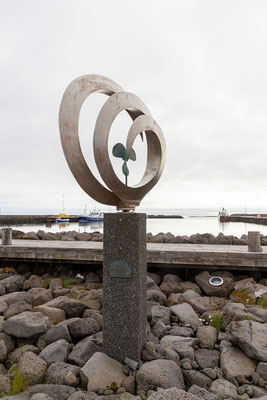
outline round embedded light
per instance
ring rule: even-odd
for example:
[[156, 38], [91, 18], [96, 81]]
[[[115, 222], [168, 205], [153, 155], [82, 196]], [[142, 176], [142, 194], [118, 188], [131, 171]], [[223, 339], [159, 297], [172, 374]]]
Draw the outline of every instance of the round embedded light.
[[219, 286], [223, 284], [223, 278], [222, 278], [218, 276], [214, 276], [209, 279], [209, 283], [213, 286]]

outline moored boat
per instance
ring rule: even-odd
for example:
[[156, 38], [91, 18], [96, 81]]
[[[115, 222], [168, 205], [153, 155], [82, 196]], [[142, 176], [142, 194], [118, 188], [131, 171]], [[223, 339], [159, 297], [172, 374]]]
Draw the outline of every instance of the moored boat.
[[99, 210], [95, 209], [89, 212], [91, 213], [87, 214], [86, 211], [86, 205], [85, 207], [84, 214], [79, 216], [79, 222], [100, 222], [104, 221], [104, 213]]

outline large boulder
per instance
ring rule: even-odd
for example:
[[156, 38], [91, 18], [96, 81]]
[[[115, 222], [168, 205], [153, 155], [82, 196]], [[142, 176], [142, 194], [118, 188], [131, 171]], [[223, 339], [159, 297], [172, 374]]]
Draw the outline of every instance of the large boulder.
[[33, 312], [27, 311], [20, 314], [14, 316], [3, 322], [2, 323], [2, 329], [7, 333], [13, 336], [20, 338], [29, 338], [34, 336], [43, 334], [47, 332], [49, 325], [49, 318], [45, 316], [39, 312]]
[[168, 360], [158, 359], [143, 364], [137, 373], [136, 377], [137, 389], [137, 394], [146, 393], [150, 389], [154, 390], [155, 388], [160, 387], [166, 389], [173, 387], [177, 387], [181, 389], [185, 390], [185, 386], [182, 372], [179, 366], [173, 360]]
[[201, 327], [202, 323], [199, 318], [198, 316], [190, 304], [186, 303], [181, 303], [183, 304], [178, 304], [171, 307], [171, 309], [172, 313], [176, 315], [182, 323], [187, 324], [189, 324], [195, 331], [200, 325]]
[[70, 347], [70, 345], [66, 340], [62, 339], [59, 340], [47, 346], [41, 351], [40, 356], [43, 360], [44, 359], [49, 367], [52, 363], [60, 361], [61, 362], [66, 362], [67, 360]]
[[186, 382], [189, 386], [194, 385], [200, 386], [201, 387], [207, 389], [209, 388], [213, 380], [201, 372], [191, 369], [193, 370], [183, 370], [183, 374]]
[[88, 360], [97, 352], [101, 352], [101, 347], [97, 346], [92, 340], [90, 336], [83, 339], [76, 344], [73, 348], [68, 358], [68, 361], [81, 367], [83, 367]]
[[51, 307], [58, 308], [65, 311], [68, 318], [81, 317], [86, 308], [84, 304], [81, 302], [64, 296], [60, 296], [56, 298], [46, 303], [45, 302], [45, 306]]
[[253, 359], [249, 358], [242, 352], [238, 348], [230, 347], [224, 347], [221, 353], [221, 368], [225, 376], [228, 380], [239, 375], [242, 375], [246, 377], [251, 377], [252, 373], [256, 370], [257, 363]]
[[238, 395], [237, 388], [236, 386], [227, 380], [223, 379], [218, 379], [214, 381], [213, 381], [210, 387], [210, 391], [213, 393], [217, 394], [223, 398], [227, 398], [236, 399], [237, 395]]
[[245, 321], [232, 322], [229, 327], [229, 339], [232, 344], [239, 346], [248, 357], [253, 358], [260, 361], [267, 361], [267, 324], [261, 324], [261, 323], [249, 320], [243, 320]]
[[24, 282], [26, 279], [24, 276], [20, 275], [13, 275], [1, 280], [1, 285], [5, 287], [6, 291], [6, 293], [10, 293], [14, 292], [21, 291], [23, 290], [23, 286]]
[[216, 328], [212, 326], [200, 326], [197, 331], [197, 335], [196, 335], [199, 341], [199, 345], [201, 348], [213, 350], [217, 340], [218, 333]]
[[257, 371], [262, 378], [263, 379], [266, 381], [267, 381], [267, 362], [259, 362], [257, 367]]
[[72, 365], [62, 362], [56, 362], [51, 364], [48, 368], [46, 372], [45, 379], [45, 383], [62, 385], [66, 384], [67, 375], [71, 373], [75, 376], [74, 380], [75, 384], [70, 386], [76, 386], [79, 384], [80, 380], [80, 368], [77, 366]]
[[201, 369], [208, 368], [212, 368], [219, 367], [220, 359], [220, 352], [216, 350], [202, 349], [197, 349], [195, 353], [195, 357], [197, 362]]
[[19, 372], [27, 381], [31, 383], [31, 385], [37, 384], [41, 382], [43, 378], [47, 368], [47, 366], [44, 360], [37, 355], [30, 351], [28, 352], [23, 353], [19, 359]]
[[208, 296], [227, 297], [228, 297], [230, 293], [234, 290], [234, 282], [232, 278], [228, 277], [224, 277], [222, 285], [218, 286], [214, 286], [209, 283], [209, 279], [214, 275], [210, 275], [208, 271], [204, 271], [199, 274], [195, 276], [195, 280], [197, 283], [201, 288]]
[[116, 385], [116, 387], [120, 387], [125, 379], [126, 377], [122, 369], [122, 364], [106, 355], [106, 353], [96, 352], [86, 363], [81, 370], [81, 376], [83, 383], [87, 382], [87, 390], [96, 392], [100, 389], [108, 389], [112, 385]]

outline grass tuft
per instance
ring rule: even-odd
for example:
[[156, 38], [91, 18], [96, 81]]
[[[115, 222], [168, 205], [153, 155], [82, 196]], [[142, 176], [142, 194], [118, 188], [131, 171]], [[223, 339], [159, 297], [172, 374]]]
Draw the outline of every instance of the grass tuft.
[[17, 366], [14, 371], [14, 374], [12, 383], [12, 387], [10, 393], [10, 395], [15, 395], [22, 392], [28, 387], [30, 383], [29, 380], [24, 377], [19, 371], [19, 366]]
[[209, 322], [209, 326], [212, 326], [216, 328], [218, 332], [220, 332], [222, 328], [222, 323], [223, 313], [217, 313], [213, 315], [210, 318]]

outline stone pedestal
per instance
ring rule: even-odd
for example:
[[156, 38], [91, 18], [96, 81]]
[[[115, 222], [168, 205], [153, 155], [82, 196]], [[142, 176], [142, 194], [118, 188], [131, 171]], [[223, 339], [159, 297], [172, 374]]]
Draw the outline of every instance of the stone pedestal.
[[145, 339], [147, 316], [146, 308], [147, 300], [147, 271], [146, 248], [146, 214], [129, 212], [127, 213], [105, 213], [104, 220], [103, 276], [103, 351], [111, 357], [121, 362], [127, 357], [136, 360], [140, 360], [141, 356], [141, 352]]
[[12, 245], [12, 228], [4, 228], [0, 231], [2, 231], [2, 245]]
[[262, 252], [263, 250], [261, 246], [260, 233], [259, 231], [249, 231], [248, 234], [248, 251], [251, 252]]

